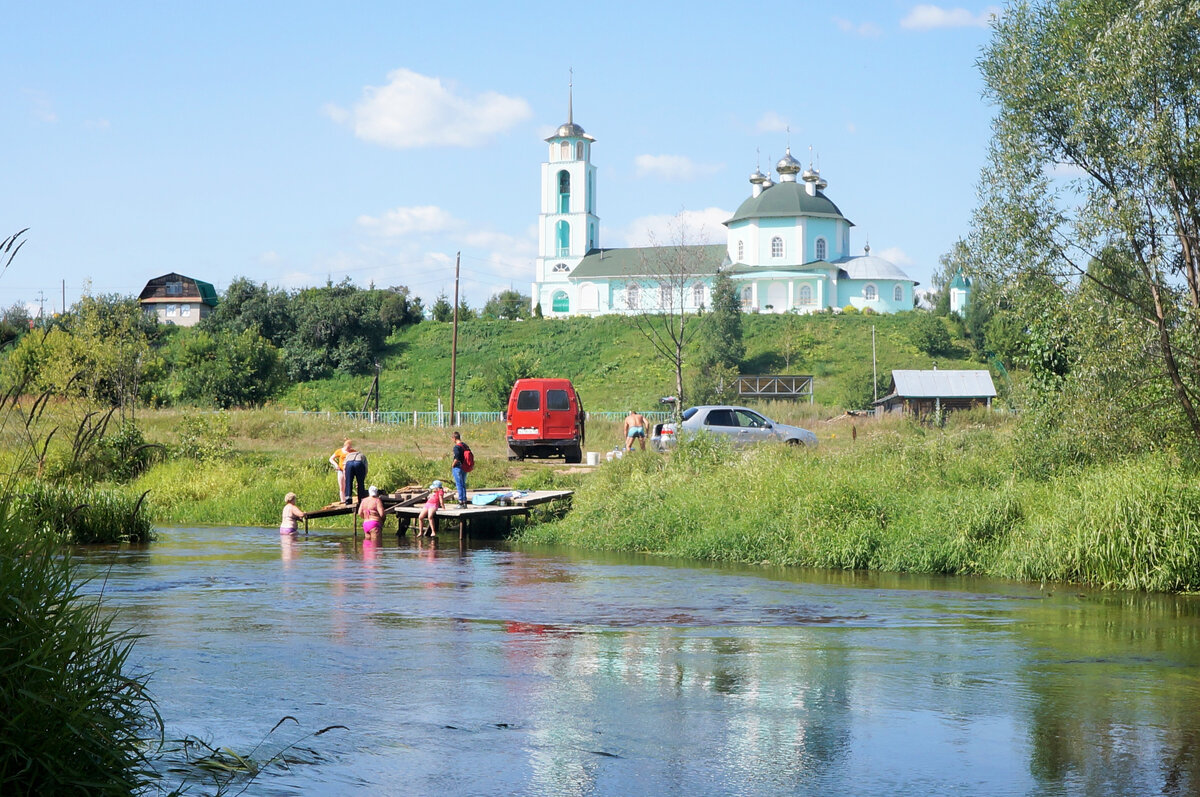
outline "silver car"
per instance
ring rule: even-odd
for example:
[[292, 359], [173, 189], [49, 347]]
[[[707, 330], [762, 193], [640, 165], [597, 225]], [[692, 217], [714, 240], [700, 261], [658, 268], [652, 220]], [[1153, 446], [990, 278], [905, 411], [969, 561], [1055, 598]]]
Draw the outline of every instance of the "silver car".
[[702, 431], [727, 437], [736, 446], [748, 445], [766, 441], [778, 441], [793, 445], [818, 446], [815, 433], [803, 428], [777, 423], [757, 412], [741, 406], [723, 405], [705, 405], [686, 409], [682, 414], [682, 424], [664, 423], [655, 425], [651, 439], [651, 445], [655, 450], [664, 451], [673, 447], [681, 435]]

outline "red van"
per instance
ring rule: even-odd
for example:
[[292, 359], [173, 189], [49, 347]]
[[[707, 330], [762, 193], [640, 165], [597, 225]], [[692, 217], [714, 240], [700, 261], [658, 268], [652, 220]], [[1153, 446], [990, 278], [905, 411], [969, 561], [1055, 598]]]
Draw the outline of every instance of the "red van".
[[510, 460], [522, 460], [527, 457], [549, 457], [562, 456], [567, 463], [579, 463], [582, 458], [582, 446], [585, 442], [585, 415], [582, 403], [569, 379], [552, 379], [530, 378], [517, 380], [512, 388], [507, 409], [507, 430], [508, 456]]

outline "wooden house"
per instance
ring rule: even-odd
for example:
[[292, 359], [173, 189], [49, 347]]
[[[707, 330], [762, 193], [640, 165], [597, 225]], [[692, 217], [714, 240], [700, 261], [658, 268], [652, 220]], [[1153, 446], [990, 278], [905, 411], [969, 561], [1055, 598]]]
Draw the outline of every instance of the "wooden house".
[[184, 326], [192, 326], [212, 313], [218, 301], [216, 291], [212, 284], [175, 273], [170, 273], [150, 280], [139, 295], [139, 303], [146, 315], [156, 317], [160, 323]]
[[872, 403], [876, 413], [892, 413], [909, 414], [922, 417], [938, 413], [981, 406], [990, 407], [996, 392], [990, 373], [985, 370], [935, 370], [892, 370], [892, 392]]

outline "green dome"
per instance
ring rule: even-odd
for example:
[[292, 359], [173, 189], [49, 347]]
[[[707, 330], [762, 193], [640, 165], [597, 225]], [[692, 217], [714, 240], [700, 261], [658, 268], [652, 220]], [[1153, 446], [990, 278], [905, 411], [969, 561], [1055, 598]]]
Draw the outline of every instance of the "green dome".
[[809, 216], [814, 215], [829, 217], [844, 218], [835, 204], [818, 191], [813, 196], [808, 194], [804, 185], [796, 182], [787, 181], [776, 184], [764, 190], [759, 196], [746, 199], [731, 218], [724, 223], [727, 225], [742, 219]]

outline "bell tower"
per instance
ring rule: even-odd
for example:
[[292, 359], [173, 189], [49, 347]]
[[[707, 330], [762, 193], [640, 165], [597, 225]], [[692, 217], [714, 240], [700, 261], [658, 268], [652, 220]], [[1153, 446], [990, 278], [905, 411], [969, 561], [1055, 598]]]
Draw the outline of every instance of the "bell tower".
[[539, 218], [539, 247], [536, 268], [536, 282], [542, 289], [554, 284], [566, 284], [570, 274], [587, 252], [599, 246], [599, 220], [596, 214], [596, 167], [590, 162], [591, 148], [596, 140], [573, 121], [573, 80], [569, 87], [567, 120], [548, 139], [548, 160], [541, 165], [541, 206]]

